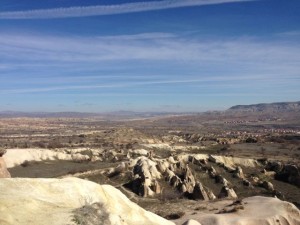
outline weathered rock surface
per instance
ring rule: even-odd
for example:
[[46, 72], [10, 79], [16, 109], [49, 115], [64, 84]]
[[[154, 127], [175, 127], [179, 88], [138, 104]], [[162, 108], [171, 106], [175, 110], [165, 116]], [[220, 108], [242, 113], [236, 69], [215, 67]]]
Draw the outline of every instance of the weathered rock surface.
[[150, 196], [161, 193], [161, 188], [159, 184], [156, 179], [160, 179], [162, 175], [161, 174], [157, 169], [157, 163], [146, 157], [143, 156], [138, 158], [129, 164], [133, 165], [133, 173], [134, 177], [132, 181], [125, 185], [128, 187], [134, 192], [139, 195], [145, 197]]
[[292, 204], [288, 202], [282, 201], [276, 198], [265, 197], [257, 196], [243, 199], [243, 203], [242, 208], [237, 208], [231, 212], [224, 213], [218, 214], [197, 214], [185, 216], [176, 222], [176, 224], [183, 224], [186, 220], [185, 224], [206, 225], [280, 225], [278, 224], [287, 225], [300, 225], [300, 211]]
[[190, 169], [187, 164], [187, 166], [184, 170], [183, 178], [183, 182], [185, 185], [187, 189], [187, 192], [192, 193], [193, 193], [196, 182], [194, 177]]
[[0, 157], [0, 178], [10, 178], [11, 176], [8, 170], [7, 169], [6, 164], [3, 157]]
[[2, 149], [0, 149], [0, 157], [2, 157], [7, 151], [8, 150]]
[[288, 165], [284, 165], [281, 171], [278, 171], [275, 176], [275, 179], [281, 180], [297, 186], [300, 187], [300, 172], [299, 168], [295, 165], [287, 164]]
[[224, 185], [222, 186], [228, 186], [229, 183], [227, 179], [218, 174], [218, 175], [215, 176], [215, 179], [216, 183], [220, 183]]
[[241, 167], [239, 165], [234, 172], [233, 176], [234, 174], [234, 177], [242, 179], [246, 178], [245, 177], [245, 176]]
[[197, 182], [194, 188], [192, 195], [194, 200], [203, 200], [207, 201], [210, 200], [208, 195], [203, 186], [200, 182]]
[[234, 188], [230, 188], [226, 186], [223, 186], [218, 196], [220, 198], [236, 198], [238, 197], [234, 190], [232, 189]]
[[195, 220], [191, 219], [182, 224], [185, 225], [202, 225], [200, 223]]
[[88, 155], [84, 155], [79, 153], [75, 153], [67, 154], [66, 152], [62, 151], [56, 151], [44, 149], [8, 149], [6, 154], [3, 156], [8, 168], [12, 168], [12, 167], [20, 165], [26, 161], [33, 161], [54, 160], [64, 160], [83, 161], [90, 160], [90, 158]]
[[263, 181], [262, 183], [262, 187], [269, 191], [274, 191], [274, 187], [272, 183], [267, 181]]
[[101, 185], [88, 181], [76, 178], [54, 179], [9, 178], [11, 179], [0, 179], [0, 209], [1, 213], [0, 222], [1, 225], [37, 224], [50, 225], [54, 225], [76, 224], [74, 218], [78, 218], [77, 211], [84, 206], [87, 208], [93, 206], [93, 204], [98, 203], [98, 207], [94, 215], [99, 223], [103, 224], [124, 225], [137, 225], [144, 224], [155, 225], [166, 224], [173, 225], [173, 223], [143, 209], [131, 201], [124, 195], [120, 191], [109, 185]]
[[146, 156], [150, 153], [146, 150], [144, 149], [136, 149], [134, 150], [129, 150], [130, 153], [137, 155], [142, 155]]

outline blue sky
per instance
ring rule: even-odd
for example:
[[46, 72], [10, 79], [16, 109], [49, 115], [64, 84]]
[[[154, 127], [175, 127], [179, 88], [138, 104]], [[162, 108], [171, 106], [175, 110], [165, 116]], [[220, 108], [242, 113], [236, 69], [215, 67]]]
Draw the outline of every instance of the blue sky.
[[37, 111], [69, 111], [104, 112], [121, 110], [144, 111], [172, 111], [177, 112], [225, 109], [233, 105], [283, 101], [300, 101], [300, 0], [258, 0], [254, 1], [236, 0], [178, 0], [144, 1], [123, 0], [119, 1], [97, 0], [1, 0], [0, 7], [0, 110]]

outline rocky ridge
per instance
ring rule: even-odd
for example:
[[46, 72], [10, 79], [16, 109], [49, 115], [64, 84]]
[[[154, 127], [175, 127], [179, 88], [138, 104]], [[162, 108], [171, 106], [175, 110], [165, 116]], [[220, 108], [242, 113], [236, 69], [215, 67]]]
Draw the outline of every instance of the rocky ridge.
[[235, 225], [240, 224], [244, 225], [261, 224], [273, 225], [282, 224], [296, 225], [300, 223], [300, 211], [292, 204], [275, 198], [259, 197], [255, 197], [247, 198], [241, 201], [235, 201], [225, 207], [216, 214], [187, 214], [183, 217], [173, 222], [167, 220], [145, 210], [133, 203], [124, 195], [120, 191], [109, 185], [99, 185], [95, 183], [77, 178], [51, 179], [9, 178], [0, 179], [0, 190], [1, 212], [0, 223], [4, 225], [33, 224], [98, 224], [100, 220], [103, 225], [126, 225], [145, 224], [149, 225], [162, 224], [171, 225], [178, 224], [217, 225], [226, 224]]

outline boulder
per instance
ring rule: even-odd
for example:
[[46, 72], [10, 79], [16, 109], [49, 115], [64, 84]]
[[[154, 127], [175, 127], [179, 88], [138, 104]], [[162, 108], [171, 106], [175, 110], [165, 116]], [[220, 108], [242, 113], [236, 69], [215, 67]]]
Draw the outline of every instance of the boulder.
[[248, 186], [246, 187], [251, 187], [252, 186], [250, 181], [246, 180], [248, 179], [243, 179], [243, 185]]
[[242, 169], [239, 165], [237, 168], [236, 166], [235, 172], [234, 170], [233, 176], [237, 178], [244, 179], [245, 177]]
[[236, 198], [238, 197], [233, 189], [234, 188], [230, 188], [227, 186], [223, 186], [218, 196], [218, 198]]
[[205, 190], [203, 186], [200, 182], [197, 182], [194, 187], [194, 189], [192, 193], [192, 196], [194, 200], [203, 200], [208, 201], [209, 199], [208, 195]]
[[226, 178], [222, 177], [221, 175], [217, 174], [215, 177], [215, 179], [216, 183], [220, 183], [224, 185], [222, 186], [228, 186], [229, 183]]
[[251, 176], [250, 179], [250, 181], [254, 183], [254, 185], [258, 184], [260, 182], [259, 178], [255, 176]]
[[274, 188], [272, 183], [267, 181], [263, 181], [262, 183], [262, 187], [269, 191], [274, 191]]
[[207, 194], [210, 200], [215, 200], [216, 198], [216, 197], [212, 191], [208, 189], [207, 190]]
[[210, 177], [215, 178], [217, 174], [217, 173], [214, 167], [212, 165], [209, 169], [208, 167], [208, 170]]

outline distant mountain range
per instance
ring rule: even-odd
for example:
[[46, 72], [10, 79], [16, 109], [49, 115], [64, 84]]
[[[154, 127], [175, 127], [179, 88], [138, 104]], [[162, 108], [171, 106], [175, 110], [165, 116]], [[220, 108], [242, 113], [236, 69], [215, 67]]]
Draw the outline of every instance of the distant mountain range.
[[227, 110], [227, 112], [239, 112], [258, 113], [275, 113], [294, 112], [300, 112], [300, 101], [296, 102], [287, 102], [269, 103], [265, 103], [249, 105], [237, 105], [232, 107]]
[[0, 117], [6, 117], [10, 118], [19, 117], [33, 117], [42, 118], [56, 118], [63, 117], [74, 118], [89, 117], [98, 116], [101, 114], [94, 113], [90, 113], [72, 112], [28, 112], [10, 111], [3, 111], [1, 112], [0, 113]]
[[41, 118], [97, 118], [110, 120], [109, 119], [115, 120], [120, 119], [148, 118], [160, 116], [174, 115], [175, 114], [181, 115], [181, 113], [156, 112], [143, 112], [123, 111], [119, 111], [103, 113], [99, 113], [79, 112], [29, 112], [9, 111], [4, 111], [0, 112], [0, 118], [15, 118], [20, 117]]
[[296, 102], [289, 102], [269, 103], [265, 103], [249, 105], [239, 105], [233, 106], [228, 109], [224, 111], [214, 111], [202, 113], [183, 113], [161, 112], [143, 112], [123, 111], [119, 111], [103, 113], [74, 112], [28, 112], [8, 111], [4, 111], [0, 112], [0, 118], [13, 118], [20, 117], [43, 118], [90, 118], [94, 117], [102, 119], [110, 120], [129, 119], [141, 119], [146, 118], [171, 116], [176, 115], [186, 115], [184, 116], [193, 115], [210, 115], [233, 114], [231, 115], [243, 113], [258, 114], [283, 113], [291, 113], [300, 112], [300, 101]]

